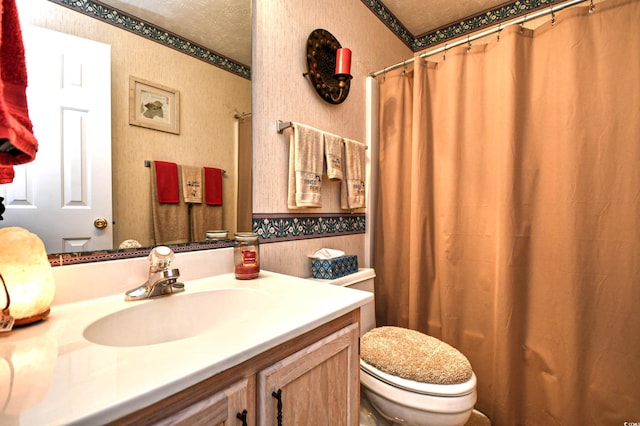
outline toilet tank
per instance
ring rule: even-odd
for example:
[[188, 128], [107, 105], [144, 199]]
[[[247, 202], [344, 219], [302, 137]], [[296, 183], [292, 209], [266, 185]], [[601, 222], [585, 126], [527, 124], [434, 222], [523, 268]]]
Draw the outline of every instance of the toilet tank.
[[[360, 268], [357, 272], [338, 278], [331, 280], [308, 278], [310, 280], [316, 282], [321, 282], [374, 293], [374, 286], [375, 270], [372, 268]], [[373, 299], [371, 302], [366, 304], [360, 308], [360, 331], [362, 335], [371, 329], [375, 327], [375, 303]]]

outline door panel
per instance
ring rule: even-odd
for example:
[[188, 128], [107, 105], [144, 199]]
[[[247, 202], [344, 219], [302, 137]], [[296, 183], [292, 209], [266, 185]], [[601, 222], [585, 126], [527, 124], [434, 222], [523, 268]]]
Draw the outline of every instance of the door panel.
[[[111, 49], [108, 45], [36, 27], [25, 25], [23, 30], [29, 85], [27, 92], [30, 117], [39, 146], [35, 161], [15, 167], [16, 177], [11, 185], [0, 185], [0, 195], [5, 197], [6, 212], [0, 226], [21, 226], [37, 234], [44, 242], [48, 253], [108, 249], [113, 248], [111, 188]], [[108, 224], [106, 228], [97, 229], [93, 222], [98, 218], [105, 218]]]

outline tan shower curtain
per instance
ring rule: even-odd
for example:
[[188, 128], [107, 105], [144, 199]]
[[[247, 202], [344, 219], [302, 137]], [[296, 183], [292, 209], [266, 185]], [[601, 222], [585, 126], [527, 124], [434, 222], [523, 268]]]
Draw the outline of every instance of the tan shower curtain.
[[238, 191], [237, 214], [237, 230], [243, 232], [252, 230], [252, 142], [251, 117], [238, 118]]
[[378, 325], [395, 324], [427, 332], [459, 348], [470, 360], [478, 378], [478, 408], [491, 417], [495, 425], [622, 425], [626, 422], [640, 422], [640, 30], [640, 1], [611, 0], [597, 4], [593, 15], [582, 7], [558, 13], [555, 25], [548, 23], [532, 32], [509, 26], [485, 45], [456, 48], [426, 64], [417, 59], [413, 70], [397, 70], [380, 77], [380, 123], [379, 188], [377, 193], [374, 258]]

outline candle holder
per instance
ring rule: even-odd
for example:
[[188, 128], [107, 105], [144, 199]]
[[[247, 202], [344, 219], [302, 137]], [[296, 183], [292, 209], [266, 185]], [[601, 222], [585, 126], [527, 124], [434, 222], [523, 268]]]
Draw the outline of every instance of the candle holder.
[[[351, 76], [348, 69], [349, 65], [340, 69], [340, 73], [336, 74], [337, 51], [343, 47], [334, 36], [326, 30], [322, 29], [316, 29], [309, 36], [307, 42], [307, 73], [302, 74], [306, 78], [308, 78], [314, 89], [323, 100], [331, 104], [339, 104], [345, 101], [349, 93]], [[350, 63], [350, 50], [349, 53], [349, 62]]]

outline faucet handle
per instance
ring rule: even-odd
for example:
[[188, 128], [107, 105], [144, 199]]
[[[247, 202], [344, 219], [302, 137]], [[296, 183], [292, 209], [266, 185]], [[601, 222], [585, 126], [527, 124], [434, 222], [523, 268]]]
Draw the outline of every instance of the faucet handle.
[[174, 253], [172, 249], [166, 246], [157, 246], [151, 250], [149, 255], [150, 267], [150, 271], [155, 272], [162, 270], [168, 269], [172, 262], [174, 258]]

